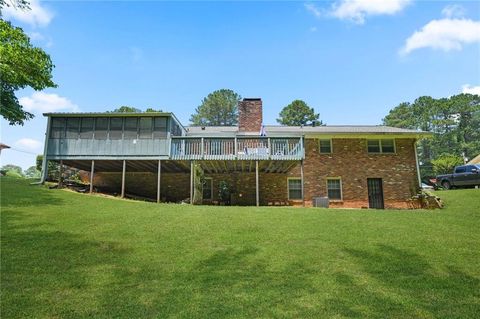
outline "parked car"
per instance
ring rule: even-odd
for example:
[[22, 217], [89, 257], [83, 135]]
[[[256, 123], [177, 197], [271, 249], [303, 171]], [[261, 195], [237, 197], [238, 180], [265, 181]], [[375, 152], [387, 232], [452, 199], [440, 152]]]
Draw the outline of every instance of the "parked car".
[[434, 187], [425, 183], [422, 182], [421, 184], [421, 188], [424, 190], [434, 190]]
[[454, 172], [451, 174], [441, 175], [437, 176], [437, 184], [445, 189], [450, 189], [455, 187], [480, 185], [480, 164], [473, 164], [471, 165], [464, 165], [455, 167]]

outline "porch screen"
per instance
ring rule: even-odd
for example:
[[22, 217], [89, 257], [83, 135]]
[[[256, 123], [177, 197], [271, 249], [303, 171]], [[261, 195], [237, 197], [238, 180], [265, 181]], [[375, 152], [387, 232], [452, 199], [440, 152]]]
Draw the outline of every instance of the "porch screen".
[[288, 182], [288, 195], [289, 199], [302, 199], [302, 194], [301, 179], [289, 179]]

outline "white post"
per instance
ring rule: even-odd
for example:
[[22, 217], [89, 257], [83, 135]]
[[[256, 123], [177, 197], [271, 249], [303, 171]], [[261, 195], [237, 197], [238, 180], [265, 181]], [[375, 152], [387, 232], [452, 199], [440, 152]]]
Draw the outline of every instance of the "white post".
[[126, 160], [123, 160], [122, 177], [121, 194], [121, 198], [124, 198], [125, 194], [125, 182], [126, 166]]
[[258, 208], [259, 204], [259, 165], [258, 160], [255, 161], [256, 165], [256, 205]]
[[301, 171], [300, 169], [301, 177], [301, 185], [302, 201], [302, 205], [305, 206], [305, 202], [304, 189], [304, 162], [302, 159], [301, 164]]
[[191, 161], [191, 168], [190, 189], [190, 204], [193, 204], [193, 200], [194, 184], [194, 161]]
[[421, 189], [421, 177], [419, 165], [417, 150], [417, 141], [415, 141], [413, 146], [414, 148], [416, 164], [417, 175], [418, 183], [419, 188]]
[[161, 181], [161, 160], [159, 160], [158, 163], [157, 181], [157, 203], [160, 203]]
[[94, 173], [94, 165], [95, 163], [93, 159], [91, 163], [90, 181], [90, 191], [89, 189], [90, 195], [93, 191], [93, 187]]

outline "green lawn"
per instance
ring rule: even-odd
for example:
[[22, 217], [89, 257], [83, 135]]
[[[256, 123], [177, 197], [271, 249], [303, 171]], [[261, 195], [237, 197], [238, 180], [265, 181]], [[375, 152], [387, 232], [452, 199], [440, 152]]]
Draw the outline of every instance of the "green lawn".
[[345, 318], [480, 318], [480, 190], [458, 190], [439, 192], [446, 204], [446, 209], [433, 211], [392, 211], [283, 208], [219, 207], [159, 204], [129, 201], [78, 194], [62, 190], [50, 190], [40, 186], [30, 186], [27, 181], [1, 177], [1, 318], [73, 318], [82, 317], [105, 318], [249, 318], [253, 317], [272, 318]]

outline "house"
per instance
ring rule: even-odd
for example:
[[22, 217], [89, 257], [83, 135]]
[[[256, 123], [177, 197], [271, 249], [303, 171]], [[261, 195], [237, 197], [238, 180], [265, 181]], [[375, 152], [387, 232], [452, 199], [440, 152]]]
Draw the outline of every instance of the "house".
[[375, 208], [407, 208], [409, 199], [418, 189], [420, 181], [415, 145], [419, 139], [427, 136], [425, 132], [382, 126], [310, 126], [296, 127], [268, 125], [262, 128], [262, 100], [258, 98], [246, 98], [238, 103], [239, 117], [238, 126], [220, 127], [184, 127], [173, 113], [48, 113], [44, 114], [48, 119], [43, 168], [43, 179], [46, 175], [48, 160], [90, 172], [91, 192], [94, 188], [107, 189], [123, 196], [127, 194], [156, 198], [158, 202], [163, 201], [176, 202], [194, 196], [195, 169], [203, 171], [203, 204], [219, 203], [219, 184], [229, 186], [231, 205], [300, 205], [311, 206], [315, 198], [328, 198], [330, 207]]

